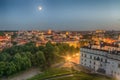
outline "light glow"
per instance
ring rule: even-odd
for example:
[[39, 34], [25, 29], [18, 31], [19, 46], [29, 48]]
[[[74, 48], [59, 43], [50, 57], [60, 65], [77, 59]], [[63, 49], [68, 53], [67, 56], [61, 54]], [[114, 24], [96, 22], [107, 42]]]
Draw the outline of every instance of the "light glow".
[[67, 61], [70, 61], [71, 59], [70, 55], [69, 57], [68, 55], [66, 58]]

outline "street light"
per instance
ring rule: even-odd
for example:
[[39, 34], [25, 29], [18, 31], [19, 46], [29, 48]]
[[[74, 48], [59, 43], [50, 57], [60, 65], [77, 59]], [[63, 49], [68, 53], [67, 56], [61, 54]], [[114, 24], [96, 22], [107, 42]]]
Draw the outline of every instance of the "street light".
[[[73, 71], [73, 67], [72, 62], [73, 57], [71, 56], [66, 56], [66, 59], [68, 66], [69, 67], [71, 72]], [[75, 56], [74, 54], [73, 56]]]
[[69, 56], [67, 56], [66, 59], [66, 61], [71, 61], [71, 57]]
[[73, 55], [74, 58], [76, 55]]
[[75, 55], [78, 56], [80, 54], [78, 53]]

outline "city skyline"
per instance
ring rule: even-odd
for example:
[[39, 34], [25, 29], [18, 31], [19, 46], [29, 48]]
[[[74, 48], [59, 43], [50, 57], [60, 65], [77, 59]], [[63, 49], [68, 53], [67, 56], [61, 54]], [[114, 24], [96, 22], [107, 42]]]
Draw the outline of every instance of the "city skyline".
[[7, 0], [0, 0], [0, 30], [33, 30], [31, 29], [40, 30], [45, 30], [49, 29], [58, 30], [94, 30], [98, 29], [113, 30], [120, 30], [120, 9], [119, 11], [120, 5], [119, 6], [120, 2], [119, 0], [58, 0], [60, 1], [56, 0], [11, 0], [13, 1]]

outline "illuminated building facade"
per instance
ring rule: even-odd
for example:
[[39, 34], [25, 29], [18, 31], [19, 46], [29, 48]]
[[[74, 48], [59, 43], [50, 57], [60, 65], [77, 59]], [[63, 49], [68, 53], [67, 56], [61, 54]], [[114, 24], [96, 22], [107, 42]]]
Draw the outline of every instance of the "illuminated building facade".
[[92, 71], [104, 74], [111, 76], [120, 76], [120, 49], [119, 47], [107, 46], [102, 47], [97, 45], [93, 45], [89, 46], [80, 48], [81, 57], [80, 64], [81, 65], [91, 70]]

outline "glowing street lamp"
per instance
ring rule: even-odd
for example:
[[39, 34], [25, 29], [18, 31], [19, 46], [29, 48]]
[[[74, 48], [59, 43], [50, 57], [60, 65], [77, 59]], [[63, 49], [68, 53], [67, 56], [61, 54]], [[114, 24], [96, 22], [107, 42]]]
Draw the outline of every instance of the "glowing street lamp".
[[80, 54], [78, 53], [75, 55], [78, 56]]
[[71, 61], [71, 57], [69, 56], [67, 56], [66, 59], [67, 61]]
[[73, 55], [74, 58], [76, 55]]

